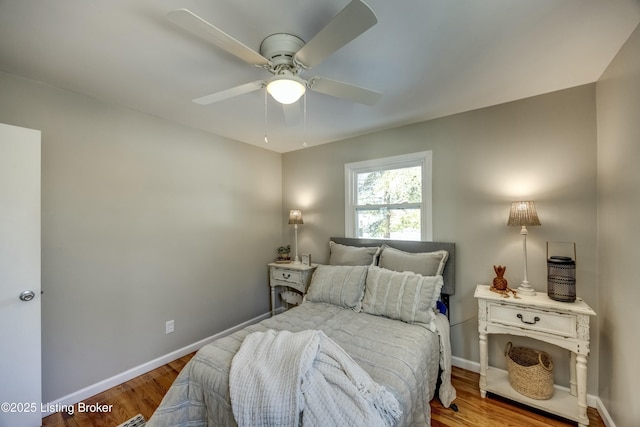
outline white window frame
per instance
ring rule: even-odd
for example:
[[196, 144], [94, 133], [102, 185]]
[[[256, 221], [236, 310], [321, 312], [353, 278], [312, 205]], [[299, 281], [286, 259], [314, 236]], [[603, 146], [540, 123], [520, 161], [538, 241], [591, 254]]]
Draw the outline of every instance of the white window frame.
[[396, 169], [421, 166], [422, 174], [421, 232], [421, 240], [426, 241], [432, 241], [433, 237], [432, 214], [432, 151], [421, 152], [356, 162], [345, 164], [345, 237], [356, 237], [357, 205], [357, 174], [382, 170]]

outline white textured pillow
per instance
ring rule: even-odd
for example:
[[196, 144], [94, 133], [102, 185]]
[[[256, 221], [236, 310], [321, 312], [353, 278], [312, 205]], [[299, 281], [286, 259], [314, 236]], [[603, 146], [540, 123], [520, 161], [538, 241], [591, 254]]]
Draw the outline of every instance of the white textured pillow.
[[383, 245], [378, 265], [383, 268], [395, 271], [408, 271], [427, 276], [431, 276], [442, 275], [448, 258], [448, 252], [444, 250], [440, 250], [432, 252], [412, 253], [403, 251]]
[[329, 242], [330, 252], [329, 265], [347, 265], [351, 266], [356, 265], [375, 265], [381, 249], [380, 247], [359, 247], [343, 245], [331, 241]]
[[362, 300], [367, 272], [367, 266], [341, 266], [319, 265], [316, 269], [312, 277], [308, 291], [305, 297], [305, 301], [322, 302], [352, 309], [357, 312], [361, 311], [362, 305]]
[[439, 298], [443, 282], [442, 276], [425, 276], [409, 272], [397, 272], [370, 265], [367, 275], [362, 310], [366, 313], [388, 317], [410, 323], [420, 323], [428, 325], [431, 330], [435, 330], [434, 320], [436, 303]]

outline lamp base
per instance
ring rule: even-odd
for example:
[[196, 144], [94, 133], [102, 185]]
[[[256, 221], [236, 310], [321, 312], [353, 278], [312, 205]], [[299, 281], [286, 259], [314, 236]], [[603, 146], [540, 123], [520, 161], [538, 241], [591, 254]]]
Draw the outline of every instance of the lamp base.
[[521, 295], [534, 296], [536, 295], [536, 291], [530, 286], [528, 282], [522, 282], [522, 284], [518, 287], [516, 291]]
[[298, 256], [296, 256], [293, 262], [293, 264], [301, 264], [301, 262]]

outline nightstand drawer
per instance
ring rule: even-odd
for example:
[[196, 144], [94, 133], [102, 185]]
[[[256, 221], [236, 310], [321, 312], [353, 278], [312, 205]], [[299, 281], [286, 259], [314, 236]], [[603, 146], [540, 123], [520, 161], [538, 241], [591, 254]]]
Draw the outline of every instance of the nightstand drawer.
[[282, 281], [290, 283], [302, 283], [302, 272], [300, 271], [291, 270], [283, 268], [271, 268], [271, 277], [273, 280]]
[[518, 328], [526, 328], [527, 330], [536, 331], [573, 338], [577, 336], [576, 317], [574, 315], [524, 308], [512, 305], [505, 305], [491, 302], [487, 304], [488, 313], [488, 321]]

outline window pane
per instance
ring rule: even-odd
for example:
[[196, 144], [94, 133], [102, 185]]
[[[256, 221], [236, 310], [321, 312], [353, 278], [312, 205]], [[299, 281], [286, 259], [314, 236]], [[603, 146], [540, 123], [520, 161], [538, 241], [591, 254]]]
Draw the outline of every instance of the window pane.
[[357, 197], [356, 204], [361, 205], [391, 204], [410, 203], [421, 203], [422, 186], [421, 179], [421, 166], [414, 167], [359, 173], [357, 175]]
[[414, 153], [349, 163], [345, 164], [345, 235], [349, 237], [394, 238], [400, 239], [427, 240], [432, 239], [432, 196], [431, 192], [432, 170], [432, 151]]
[[364, 238], [384, 238], [402, 240], [421, 240], [420, 219], [420, 209], [390, 209], [383, 208], [379, 209], [357, 210], [357, 237]]

